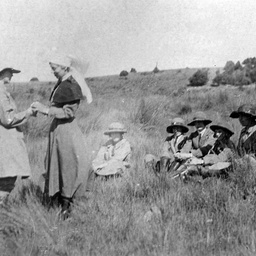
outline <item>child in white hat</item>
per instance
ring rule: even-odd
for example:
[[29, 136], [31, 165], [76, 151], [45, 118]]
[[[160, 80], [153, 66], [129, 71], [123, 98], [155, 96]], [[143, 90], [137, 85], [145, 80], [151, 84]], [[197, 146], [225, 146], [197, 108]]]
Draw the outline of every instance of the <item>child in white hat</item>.
[[124, 126], [124, 125], [118, 122], [113, 122], [115, 123], [111, 123], [107, 131], [103, 132], [111, 138], [100, 148], [96, 158], [92, 162], [93, 169], [96, 175], [102, 176], [117, 175], [115, 174], [121, 175], [126, 168], [130, 166], [129, 160], [131, 153], [131, 148], [130, 144], [123, 136], [127, 131]]

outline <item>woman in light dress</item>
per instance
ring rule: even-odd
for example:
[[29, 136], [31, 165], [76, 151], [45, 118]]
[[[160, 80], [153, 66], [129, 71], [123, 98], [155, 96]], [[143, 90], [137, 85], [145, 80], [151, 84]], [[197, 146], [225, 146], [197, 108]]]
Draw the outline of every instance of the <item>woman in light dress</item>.
[[0, 203], [11, 192], [15, 185], [18, 176], [24, 179], [29, 177], [31, 173], [28, 156], [26, 148], [24, 141], [24, 137], [20, 127], [23, 124], [27, 121], [29, 117], [35, 115], [37, 112], [30, 107], [26, 110], [21, 112], [18, 112], [14, 101], [10, 94], [7, 90], [6, 86], [8, 86], [14, 73], [18, 73], [21, 71], [10, 68], [5, 68], [0, 71]]

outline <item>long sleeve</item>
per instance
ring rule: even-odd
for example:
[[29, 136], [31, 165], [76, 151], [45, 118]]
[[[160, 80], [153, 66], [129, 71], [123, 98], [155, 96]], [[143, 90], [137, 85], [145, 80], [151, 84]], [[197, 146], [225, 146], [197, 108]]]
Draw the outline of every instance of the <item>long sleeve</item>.
[[190, 153], [192, 148], [192, 140], [190, 139], [188, 139], [185, 143], [181, 150], [182, 153]]
[[208, 144], [205, 146], [195, 150], [191, 150], [191, 152], [193, 155], [194, 156], [198, 158], [204, 157], [206, 154], [207, 156], [207, 154], [212, 147], [214, 145]]
[[96, 170], [101, 166], [106, 163], [104, 156], [107, 151], [107, 147], [106, 146], [102, 146], [97, 154], [96, 158], [92, 161], [92, 166], [94, 170]]
[[[215, 144], [216, 138], [213, 137], [213, 133], [211, 132], [206, 132], [208, 133], [204, 135], [205, 138], [202, 146], [199, 145], [199, 148], [191, 150], [191, 154], [192, 152], [193, 156], [198, 157], [198, 158], [203, 157], [207, 155], [209, 151], [213, 146]], [[203, 139], [203, 138], [201, 139], [202, 141]]]
[[218, 154], [211, 154], [207, 155], [204, 157], [203, 158], [205, 165], [209, 165], [214, 164], [220, 162], [230, 162], [232, 160], [233, 154], [231, 149], [229, 148], [225, 148], [222, 152], [217, 155]]
[[79, 106], [79, 103], [76, 103], [72, 104], [67, 104], [61, 107], [56, 105], [52, 105], [49, 109], [48, 115], [50, 116], [54, 116], [55, 118], [62, 119], [68, 119], [74, 117], [77, 110]]
[[165, 141], [163, 145], [163, 146], [161, 154], [162, 157], [166, 157], [170, 158], [171, 154], [173, 157], [173, 153], [171, 148], [170, 150], [170, 146], [168, 141]]
[[131, 147], [128, 141], [124, 140], [126, 141], [120, 142], [121, 143], [122, 142], [122, 144], [117, 146], [114, 150], [114, 154], [111, 158], [111, 160], [117, 160], [124, 161], [126, 158], [131, 152]]
[[250, 154], [255, 156], [256, 154], [256, 129], [254, 126], [251, 133], [250, 132], [246, 133], [246, 131], [244, 128], [241, 132], [237, 148], [238, 153], [240, 156], [244, 156], [246, 154]]
[[115, 145], [114, 147], [110, 140], [103, 146], [100, 149], [96, 157], [92, 162], [92, 166], [95, 172], [98, 169], [105, 167], [117, 162], [124, 162], [131, 153], [131, 147], [129, 143], [129, 142], [124, 139]]
[[16, 113], [16, 106], [14, 101], [7, 91], [6, 93], [6, 91], [2, 88], [1, 88], [0, 93], [0, 100], [1, 104], [0, 109], [0, 121], [3, 126], [7, 128], [17, 127], [17, 126], [21, 125], [27, 121], [28, 115], [26, 111]]

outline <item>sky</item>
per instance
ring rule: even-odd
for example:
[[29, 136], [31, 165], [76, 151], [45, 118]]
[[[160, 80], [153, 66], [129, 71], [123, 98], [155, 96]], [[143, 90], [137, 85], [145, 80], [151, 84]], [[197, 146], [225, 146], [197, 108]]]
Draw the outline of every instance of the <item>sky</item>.
[[193, 67], [223, 67], [228, 60], [241, 61], [248, 57], [256, 57], [256, 20], [255, 16], [256, 0], [117, 0], [0, 0], [1, 11], [0, 20], [0, 69], [7, 67], [12, 67], [23, 71], [13, 77], [13, 81], [29, 81], [32, 77], [36, 77], [41, 81], [52, 81], [56, 80], [52, 73], [48, 64], [52, 55], [58, 52], [75, 55], [88, 61], [90, 65], [85, 77], [101, 76], [118, 74], [123, 70], [129, 71], [133, 67], [139, 72], [153, 70], [157, 63], [159, 70]]

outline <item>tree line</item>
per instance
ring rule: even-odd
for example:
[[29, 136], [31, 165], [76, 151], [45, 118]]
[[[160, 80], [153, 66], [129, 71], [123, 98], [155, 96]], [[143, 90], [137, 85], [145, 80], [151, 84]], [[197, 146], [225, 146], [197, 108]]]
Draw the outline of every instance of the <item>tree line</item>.
[[[256, 57], [251, 57], [253, 58], [246, 58], [241, 64], [239, 60], [235, 63], [232, 61], [227, 61], [227, 62], [223, 69], [223, 72], [218, 71], [217, 70], [216, 75], [212, 81], [212, 86], [227, 85], [227, 84], [237, 86], [248, 85], [256, 82]], [[198, 69], [189, 79], [189, 86], [202, 86], [206, 84], [209, 80], [208, 74], [209, 70], [210, 69]]]

